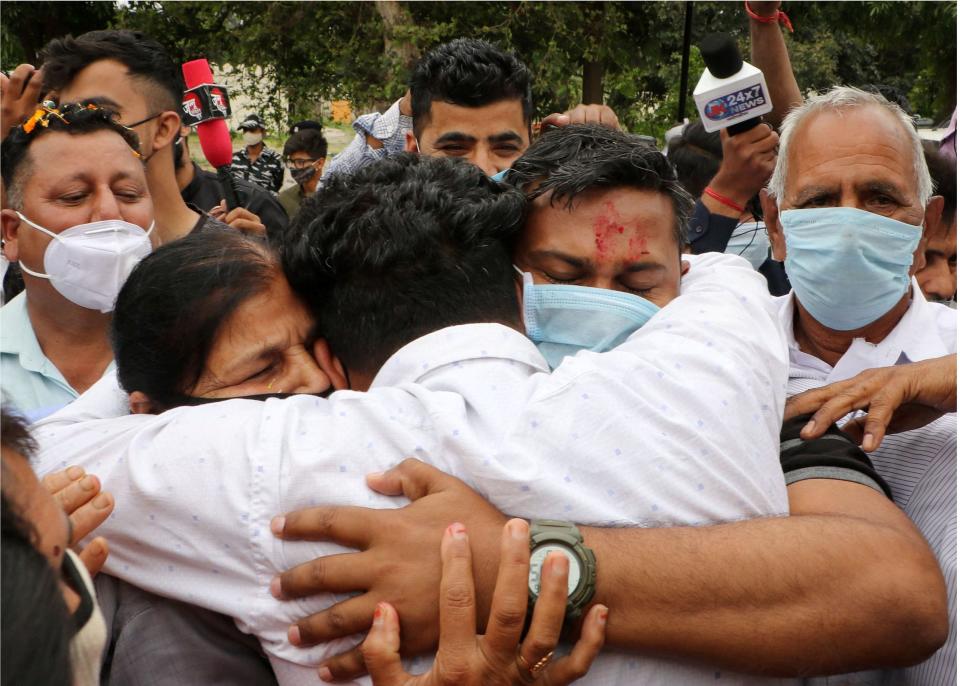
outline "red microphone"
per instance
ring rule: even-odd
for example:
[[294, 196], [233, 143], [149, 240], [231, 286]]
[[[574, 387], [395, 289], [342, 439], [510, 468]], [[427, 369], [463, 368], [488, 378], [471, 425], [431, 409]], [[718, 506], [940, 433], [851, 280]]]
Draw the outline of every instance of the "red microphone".
[[[228, 211], [239, 206], [234, 178], [230, 172], [233, 154], [231, 138], [225, 119], [217, 118], [196, 124], [196, 128], [202, 151], [206, 159], [217, 171], [219, 180], [223, 189]], [[213, 75], [207, 59], [201, 58], [182, 64], [182, 70], [187, 90], [206, 84], [213, 84]]]

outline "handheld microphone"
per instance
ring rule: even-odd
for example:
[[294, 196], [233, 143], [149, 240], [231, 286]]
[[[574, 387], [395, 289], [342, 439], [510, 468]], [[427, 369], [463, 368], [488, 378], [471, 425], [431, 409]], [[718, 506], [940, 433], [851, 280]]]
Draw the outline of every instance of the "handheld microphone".
[[[198, 122], [196, 128], [204, 157], [216, 170], [224, 195], [228, 211], [233, 209], [239, 205], [235, 181], [230, 171], [233, 153], [230, 135], [225, 119], [229, 112], [229, 106], [219, 106], [225, 99], [225, 92], [217, 92], [214, 107], [207, 118]], [[200, 98], [194, 93], [205, 86], [213, 86], [213, 75], [207, 60], [203, 58], [183, 63], [182, 70], [187, 89], [183, 104], [183, 110], [189, 122], [189, 116], [198, 116]], [[209, 107], [209, 93], [205, 92], [204, 105]]]
[[699, 46], [706, 68], [694, 91], [694, 99], [706, 132], [713, 132], [725, 127], [732, 136], [750, 129], [762, 122], [760, 116], [773, 110], [763, 74], [760, 70], [742, 60], [736, 42], [728, 33], [714, 33], [705, 37]]

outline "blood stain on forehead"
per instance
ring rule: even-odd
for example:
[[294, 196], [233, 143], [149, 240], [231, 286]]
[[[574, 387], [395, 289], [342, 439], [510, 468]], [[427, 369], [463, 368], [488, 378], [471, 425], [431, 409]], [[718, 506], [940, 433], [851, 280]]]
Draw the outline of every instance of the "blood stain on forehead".
[[647, 244], [647, 236], [638, 222], [637, 229], [637, 233], [628, 240], [628, 251], [630, 260], [635, 261], [641, 257], [650, 254]]
[[604, 211], [594, 220], [594, 226], [595, 244], [597, 249], [598, 257], [602, 259], [607, 256], [611, 248], [612, 239], [619, 234], [623, 234], [625, 230], [621, 216], [614, 206], [612, 202], [608, 201], [604, 203]]
[[[616, 244], [623, 244], [617, 239], [627, 231], [623, 218], [611, 202], [607, 200], [604, 204], [604, 210], [595, 220], [593, 226], [598, 259], [610, 257]], [[627, 238], [627, 251], [631, 260], [637, 260], [640, 256], [649, 254], [646, 234], [641, 224], [637, 223], [635, 232]]]

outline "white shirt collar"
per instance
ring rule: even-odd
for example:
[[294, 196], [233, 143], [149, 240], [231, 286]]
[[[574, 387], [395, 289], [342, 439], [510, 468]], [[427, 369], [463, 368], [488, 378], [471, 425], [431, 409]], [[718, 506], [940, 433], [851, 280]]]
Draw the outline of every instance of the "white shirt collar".
[[533, 367], [537, 371], [550, 372], [549, 367], [535, 345], [522, 333], [501, 324], [478, 323], [447, 327], [418, 338], [404, 346], [390, 357], [377, 373], [371, 386], [396, 386], [404, 383], [417, 382], [432, 371], [444, 366], [478, 358], [497, 358], [510, 360]]
[[829, 384], [850, 378], [866, 369], [931, 359], [956, 352], [956, 313], [949, 315], [945, 306], [927, 301], [915, 277], [912, 281], [912, 296], [910, 306], [893, 330], [878, 344], [869, 343], [864, 339], [858, 337], [834, 367], [814, 356], [800, 350], [794, 334], [794, 292], [778, 298], [780, 322], [788, 341], [791, 365], [790, 377], [817, 378]]

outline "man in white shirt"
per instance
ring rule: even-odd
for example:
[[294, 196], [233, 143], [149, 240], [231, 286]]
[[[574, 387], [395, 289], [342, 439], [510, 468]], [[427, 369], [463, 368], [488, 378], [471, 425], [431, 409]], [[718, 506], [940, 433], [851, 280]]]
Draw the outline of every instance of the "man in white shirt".
[[[778, 300], [781, 324], [790, 345], [790, 395], [855, 376], [864, 370], [930, 359], [956, 353], [956, 310], [926, 300], [914, 276], [924, 259], [923, 230], [938, 223], [943, 198], [935, 197], [919, 139], [910, 119], [898, 108], [879, 96], [851, 88], [838, 87], [808, 100], [785, 117], [781, 135], [781, 151], [763, 208], [775, 259], [783, 260], [794, 291]], [[923, 428], [887, 437], [878, 448], [874, 437], [865, 434], [863, 444], [893, 492], [894, 499], [924, 535], [937, 556], [947, 583], [951, 630], [945, 645], [924, 663], [900, 672], [858, 676], [863, 683], [933, 684], [956, 684], [956, 414], [948, 414]]]
[[[340, 596], [331, 594], [299, 603], [283, 603], [269, 595], [270, 578], [290, 565], [343, 550], [333, 545], [283, 542], [270, 536], [269, 521], [279, 511], [320, 503], [395, 507], [401, 503], [367, 492], [361, 475], [393, 465], [399, 455], [410, 454], [465, 477], [505, 510], [529, 516], [551, 516], [597, 524], [654, 525], [704, 523], [786, 513], [787, 501], [777, 456], [787, 352], [761, 278], [737, 257], [705, 256], [694, 261], [678, 295], [618, 349], [602, 355], [582, 352], [551, 374], [533, 344], [519, 332], [519, 304], [505, 239], [518, 228], [524, 198], [516, 191], [487, 182], [476, 168], [420, 157], [404, 157], [384, 162], [324, 189], [340, 208], [321, 201], [307, 236], [285, 254], [285, 265], [299, 291], [310, 294], [330, 350], [320, 360], [339, 385], [370, 391], [262, 402], [239, 400], [207, 406], [73, 424], [78, 417], [103, 416], [118, 391], [106, 384], [38, 428], [43, 472], [74, 461], [97, 472], [119, 505], [101, 533], [112, 541], [108, 572], [148, 590], [233, 615], [241, 628], [258, 635], [282, 683], [313, 683], [318, 662], [349, 645], [341, 640], [304, 651], [289, 644], [286, 629], [300, 615], [329, 606]], [[591, 673], [599, 683], [753, 683], [755, 679], [668, 660], [638, 661], [611, 654], [600, 656]], [[691, 378], [702, 393], [690, 398]]]
[[[604, 563], [596, 598], [612, 609], [607, 643], [644, 653], [680, 655], [737, 671], [779, 674], [828, 674], [871, 666], [914, 665], [940, 647], [947, 633], [946, 592], [935, 558], [907, 518], [883, 493], [891, 494], [858, 448], [837, 430], [812, 444], [797, 437], [806, 420], [786, 422], [781, 439], [781, 460], [790, 499], [791, 517], [696, 528], [646, 529], [582, 528], [584, 538]], [[529, 205], [524, 228], [514, 250], [515, 264], [533, 276], [523, 302], [527, 329], [550, 364], [579, 349], [608, 350], [621, 337], [622, 318], [639, 316], [637, 300], [661, 305], [675, 297], [678, 278], [668, 272], [679, 265], [662, 259], [683, 235], [683, 203], [671, 210], [666, 189], [673, 177], [662, 156], [627, 134], [596, 126], [572, 126], [543, 135], [512, 167], [505, 181], [526, 191]], [[406, 624], [404, 647], [411, 652], [429, 650], [436, 635], [433, 617], [423, 611], [435, 596], [437, 581], [424, 572], [424, 560], [436, 546], [432, 538], [449, 520], [468, 517], [472, 531], [499, 530], [503, 519], [480, 516], [491, 509], [483, 499], [430, 474], [429, 468], [406, 468], [403, 491], [418, 501], [402, 511], [352, 510], [346, 515], [328, 507], [287, 514], [278, 532], [289, 538], [320, 538], [362, 548], [363, 553], [316, 560], [288, 571], [273, 582], [287, 597], [300, 597], [342, 587], [347, 579], [362, 578], [365, 595], [298, 621], [294, 632], [304, 646], [366, 630], [376, 601], [399, 602]], [[356, 653], [331, 659], [324, 666], [338, 676], [354, 675]], [[496, 551], [477, 544], [476, 559], [496, 559]], [[481, 596], [492, 590], [492, 576], [480, 575]], [[890, 608], [918, 610], [892, 617]], [[603, 310], [584, 306], [601, 301]]]

